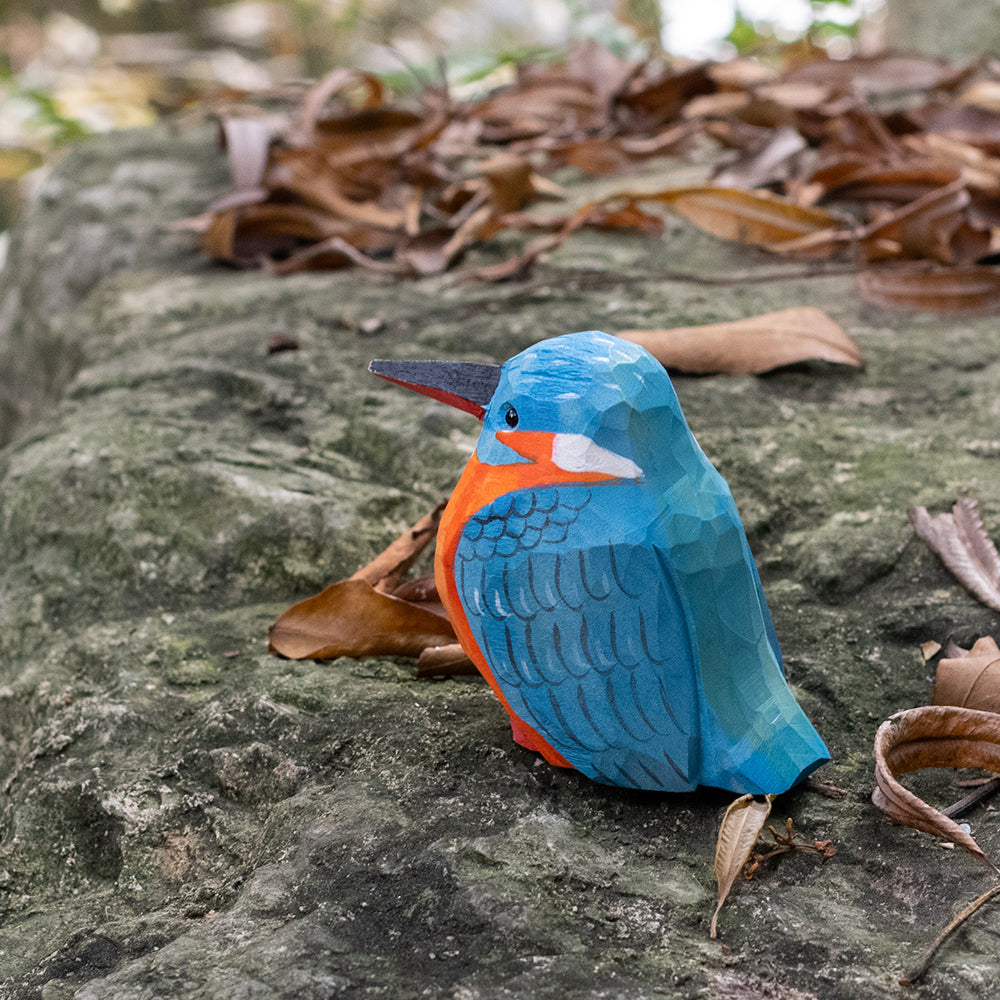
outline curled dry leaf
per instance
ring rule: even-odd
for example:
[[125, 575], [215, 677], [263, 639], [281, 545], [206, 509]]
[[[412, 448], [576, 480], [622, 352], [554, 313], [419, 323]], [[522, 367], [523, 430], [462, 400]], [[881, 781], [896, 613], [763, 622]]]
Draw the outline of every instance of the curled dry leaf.
[[963, 586], [982, 603], [1000, 612], [1000, 554], [986, 532], [976, 502], [969, 498], [962, 498], [955, 503], [951, 513], [942, 513], [932, 518], [925, 507], [909, 508], [907, 515], [917, 534], [934, 550]]
[[725, 812], [718, 835], [715, 857], [715, 870], [718, 887], [718, 902], [711, 921], [710, 935], [713, 939], [717, 937], [717, 918], [732, 887], [747, 861], [770, 813], [775, 796], [745, 794], [732, 802]]
[[732, 322], [666, 330], [624, 331], [617, 335], [647, 348], [665, 367], [692, 373], [721, 373], [740, 375], [764, 372], [778, 367], [815, 359], [859, 367], [863, 365], [862, 352], [839, 325], [821, 310], [813, 307], [799, 307]]
[[931, 190], [869, 226], [858, 233], [859, 246], [871, 261], [900, 257], [932, 260], [949, 265], [970, 265], [989, 251], [991, 239], [988, 229], [971, 223], [968, 217], [971, 198], [964, 181], [958, 180], [953, 183]]
[[428, 544], [435, 538], [439, 522], [447, 501], [443, 501], [395, 540], [373, 560], [352, 575], [351, 580], [364, 580], [381, 592], [390, 593], [398, 588], [407, 572]]
[[356, 658], [379, 655], [419, 656], [428, 647], [445, 646], [455, 642], [455, 635], [431, 582], [425, 578], [404, 582], [405, 575], [423, 550], [435, 537], [440, 516], [445, 506], [444, 501], [394, 541], [377, 557], [346, 580], [339, 581], [288, 609], [272, 625], [269, 632], [269, 651], [293, 659], [326, 659], [344, 656]]
[[456, 642], [452, 644], [426, 648], [420, 654], [418, 663], [417, 676], [422, 677], [468, 675], [474, 675], [479, 672], [460, 644]]
[[991, 864], [973, 837], [954, 821], [907, 789], [897, 779], [899, 775], [926, 768], [948, 768], [977, 767], [1000, 773], [1000, 715], [967, 708], [947, 706], [926, 706], [898, 713], [882, 724], [877, 732], [874, 746], [876, 787], [871, 798], [875, 805], [897, 822], [956, 844], [987, 864]]
[[810, 240], [810, 253], [832, 252], [847, 239], [841, 219], [826, 210], [798, 204], [792, 200], [761, 191], [749, 191], [718, 186], [695, 186], [669, 189], [647, 194], [631, 192], [620, 196], [658, 202], [715, 236], [776, 251], [795, 249], [805, 240]]
[[992, 637], [984, 637], [977, 640], [970, 651], [961, 651], [959, 656], [942, 658], [937, 665], [932, 702], [936, 705], [952, 705], [996, 713], [1000, 713], [1000, 648]]
[[320, 118], [328, 101], [336, 94], [352, 87], [361, 87], [367, 92], [362, 105], [366, 108], [376, 108], [381, 106], [384, 100], [384, 88], [380, 80], [372, 74], [346, 68], [336, 68], [328, 73], [307, 91], [297, 111], [295, 122], [288, 132], [288, 141], [294, 145], [308, 145], [315, 140], [317, 122]]
[[427, 647], [444, 645], [456, 641], [448, 619], [419, 606], [377, 591], [365, 580], [343, 580], [290, 608], [272, 624], [269, 635], [269, 650], [292, 659], [329, 659], [343, 656], [357, 658], [382, 655], [417, 656]]
[[922, 311], [969, 315], [986, 315], [1000, 312], [1000, 267], [980, 265], [944, 268], [929, 268], [923, 265], [875, 268], [861, 272], [858, 278], [859, 287], [862, 298], [876, 305], [916, 312]]

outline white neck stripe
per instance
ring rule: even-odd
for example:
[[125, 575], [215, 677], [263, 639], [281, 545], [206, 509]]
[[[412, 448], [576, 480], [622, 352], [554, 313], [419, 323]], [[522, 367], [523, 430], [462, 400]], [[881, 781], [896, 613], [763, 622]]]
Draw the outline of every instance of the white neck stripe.
[[591, 472], [604, 473], [618, 478], [633, 479], [642, 477], [642, 469], [630, 459], [598, 445], [584, 434], [558, 433], [554, 435], [552, 450], [552, 460], [555, 465], [568, 472]]

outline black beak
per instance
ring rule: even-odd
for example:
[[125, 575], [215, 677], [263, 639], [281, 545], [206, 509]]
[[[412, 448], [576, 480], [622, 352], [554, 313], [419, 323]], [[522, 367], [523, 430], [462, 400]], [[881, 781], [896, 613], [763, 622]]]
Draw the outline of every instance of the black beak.
[[491, 364], [436, 361], [395, 361], [378, 359], [370, 362], [368, 370], [377, 376], [453, 406], [482, 419], [500, 378], [501, 366]]

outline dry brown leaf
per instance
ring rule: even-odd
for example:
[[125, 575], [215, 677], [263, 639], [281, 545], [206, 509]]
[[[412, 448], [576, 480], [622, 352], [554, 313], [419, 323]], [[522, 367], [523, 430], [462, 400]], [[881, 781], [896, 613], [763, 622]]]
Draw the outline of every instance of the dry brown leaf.
[[562, 197], [565, 192], [557, 185], [536, 173], [531, 162], [526, 158], [509, 154], [499, 154], [480, 164], [479, 171], [489, 188], [491, 202], [498, 215], [518, 211], [542, 197]]
[[927, 640], [921, 644], [921, 651], [924, 658], [925, 662], [931, 659], [939, 653], [942, 649], [941, 644], [934, 640]]
[[802, 111], [815, 111], [828, 102], [834, 95], [834, 90], [829, 84], [787, 80], [782, 82], [765, 84], [755, 89], [755, 96], [792, 109]]
[[977, 767], [1000, 773], [1000, 714], [952, 706], [925, 706], [898, 713], [882, 724], [876, 734], [874, 750], [876, 787], [871, 798], [876, 806], [897, 822], [956, 844], [986, 863], [992, 865], [972, 836], [957, 823], [901, 785], [896, 776], [925, 768], [950, 768]]
[[972, 198], [961, 179], [950, 184], [930, 191], [857, 233], [858, 243], [871, 260], [897, 257], [934, 260], [944, 264], [971, 264], [989, 251], [991, 235], [986, 229], [972, 226], [967, 215]]
[[918, 157], [930, 159], [944, 169], [958, 169], [962, 178], [971, 186], [995, 193], [1000, 179], [1000, 159], [971, 144], [944, 134], [930, 133], [919, 133], [904, 136], [901, 141]]
[[378, 160], [387, 164], [426, 145], [442, 131], [447, 120], [439, 110], [423, 114], [411, 111], [388, 108], [379, 108], [352, 113], [323, 120], [317, 124], [317, 133], [311, 145], [322, 154], [330, 165], [338, 169], [350, 166], [362, 166]]
[[584, 204], [571, 215], [558, 220], [559, 231], [537, 238], [521, 252], [496, 265], [490, 265], [477, 269], [473, 276], [482, 281], [499, 281], [514, 280], [526, 276], [541, 256], [560, 247], [577, 229], [589, 222], [590, 218], [599, 218], [604, 211], [606, 203], [613, 202], [614, 197]]
[[397, 260], [409, 267], [415, 275], [427, 275], [442, 272], [462, 253], [477, 240], [488, 237], [503, 227], [497, 223], [494, 210], [485, 204], [471, 215], [458, 228], [441, 227], [421, 233], [402, 242], [397, 249]]
[[934, 550], [963, 586], [982, 603], [1000, 612], [1000, 555], [985, 529], [975, 500], [961, 497], [954, 505], [951, 513], [942, 513], [932, 518], [925, 507], [913, 507], [908, 510], [907, 515], [917, 534]]
[[276, 262], [268, 262], [267, 266], [273, 275], [289, 275], [311, 270], [323, 270], [336, 269], [354, 264], [365, 269], [398, 276], [409, 273], [409, 268], [405, 262], [386, 261], [378, 260], [368, 256], [347, 240], [339, 236], [335, 236], [303, 248]]
[[354, 199], [345, 194], [341, 178], [327, 168], [325, 158], [313, 149], [280, 149], [273, 152], [267, 180], [274, 189], [299, 198], [306, 204], [370, 227], [392, 231], [405, 232], [406, 216], [403, 208], [386, 208], [374, 201]]
[[1000, 80], [979, 80], [973, 82], [959, 93], [956, 98], [959, 103], [975, 105], [993, 111], [1000, 112]]
[[759, 59], [749, 56], [736, 58], [709, 66], [709, 72], [713, 80], [723, 89], [734, 89], [751, 88], [764, 83], [770, 82], [777, 78], [777, 71], [769, 65], [763, 64]]
[[992, 110], [981, 106], [952, 102], [935, 107], [929, 104], [925, 110], [929, 113], [916, 115], [923, 132], [943, 134], [995, 154], [1000, 148], [1000, 111]]
[[651, 80], [635, 79], [625, 91], [618, 95], [615, 103], [618, 114], [634, 125], [636, 130], [653, 128], [676, 120], [687, 102], [696, 97], [712, 93], [718, 88], [711, 75], [707, 64], [698, 64], [679, 71], [668, 70]]
[[587, 218], [586, 225], [590, 228], [602, 231], [612, 231], [625, 229], [632, 230], [654, 236], [660, 236], [665, 228], [662, 216], [643, 211], [636, 202], [629, 200], [621, 204], [612, 203], [607, 205], [596, 206]]
[[839, 218], [824, 210], [799, 204], [769, 193], [714, 186], [695, 186], [682, 188], [666, 189], [652, 193], [627, 192], [618, 196], [641, 201], [656, 201], [713, 235], [729, 240], [776, 250], [784, 249], [783, 245], [817, 234], [832, 234], [842, 232], [843, 226]]
[[726, 810], [719, 831], [715, 855], [715, 871], [718, 887], [718, 901], [710, 924], [710, 938], [717, 938], [717, 918], [732, 887], [750, 856], [762, 829], [770, 813], [775, 796], [745, 794], [732, 802]]
[[841, 60], [815, 60], [786, 74], [784, 81], [809, 82], [867, 94], [876, 94], [950, 86], [960, 82], [961, 74], [945, 61], [926, 56], [887, 52], [871, 56], [856, 56]]
[[294, 145], [305, 146], [315, 141], [317, 123], [331, 97], [352, 87], [361, 87], [366, 91], [362, 105], [367, 108], [380, 107], [384, 100], [384, 87], [381, 81], [373, 75], [362, 71], [341, 67], [331, 71], [308, 90], [297, 111], [296, 119], [288, 134], [289, 142]]
[[440, 603], [432, 578], [426, 577], [406, 582], [403, 578], [429, 543], [435, 539], [439, 520], [445, 506], [444, 501], [396, 539], [374, 559], [347, 579], [338, 582], [288, 609], [271, 625], [269, 650], [292, 659], [326, 659], [341, 656], [356, 657], [382, 655], [419, 656], [425, 648], [446, 645], [455, 642], [454, 632]]
[[625, 173], [636, 168], [641, 161], [657, 156], [680, 155], [691, 147], [698, 131], [698, 123], [678, 123], [651, 135], [627, 135], [611, 137], [601, 135], [551, 144], [546, 149], [552, 166], [569, 165], [590, 176], [605, 176]]
[[871, 269], [861, 272], [858, 278], [860, 293], [866, 301], [882, 306], [910, 311], [926, 311], [951, 314], [984, 315], [1000, 312], [1000, 268], [986, 265], [943, 268], [929, 268], [921, 265], [912, 267], [888, 267]]
[[682, 111], [682, 117], [689, 120], [700, 118], [721, 117], [733, 115], [747, 107], [752, 99], [750, 93], [741, 91], [722, 91], [693, 98], [685, 105]]
[[287, 610], [272, 625], [269, 632], [269, 651], [293, 659], [329, 659], [343, 656], [356, 658], [391, 655], [417, 657], [427, 647], [446, 645], [455, 641], [454, 633], [447, 619], [415, 604], [378, 592], [366, 580], [350, 579], [338, 582]]
[[470, 276], [474, 279], [486, 282], [499, 282], [519, 280], [528, 276], [541, 256], [560, 247], [566, 238], [558, 234], [542, 237], [534, 241], [524, 250], [497, 264], [484, 266], [476, 269]]
[[762, 148], [750, 150], [715, 175], [715, 183], [721, 186], [749, 189], [766, 186], [777, 180], [785, 180], [790, 176], [793, 158], [797, 157], [807, 146], [806, 141], [798, 131], [788, 126], [784, 126], [773, 131]]
[[323, 241], [338, 238], [344, 240], [359, 254], [359, 247], [371, 253], [385, 249], [385, 234], [334, 217], [323, 211], [298, 204], [268, 202], [217, 210], [202, 238], [203, 250], [215, 259], [228, 261], [241, 266], [258, 266], [262, 260], [292, 254], [305, 242], [308, 250]]
[[421, 652], [418, 663], [417, 678], [443, 676], [472, 675], [478, 674], [478, 670], [459, 643], [454, 643], [449, 645], [434, 647], [428, 647]]
[[821, 310], [813, 307], [800, 307], [732, 322], [668, 330], [624, 331], [617, 334], [646, 348], [666, 367], [692, 373], [723, 373], [737, 375], [764, 372], [780, 366], [816, 359], [860, 367], [864, 364], [861, 350], [838, 324]]
[[[404, 532], [374, 559], [354, 573], [349, 579], [366, 581], [377, 590], [384, 593], [398, 593], [405, 575], [430, 542], [435, 539], [441, 516], [447, 504], [446, 500], [440, 502], [436, 507]], [[407, 599], [415, 599], [411, 592]]]
[[979, 638], [970, 650], [957, 657], [945, 657], [939, 661], [936, 672], [932, 701], [934, 705], [950, 705], [1000, 713], [1000, 648], [992, 637]]
[[606, 119], [607, 109], [597, 96], [590, 82], [570, 77], [555, 70], [530, 73], [529, 78], [508, 87], [499, 88], [470, 110], [483, 125], [483, 137], [492, 142], [528, 139], [542, 135], [568, 136], [592, 128], [599, 128]]
[[276, 132], [274, 120], [259, 115], [251, 116], [236, 116], [223, 118], [221, 124], [234, 188], [238, 190], [255, 189], [261, 185], [265, 174], [271, 142]]
[[830, 164], [813, 174], [813, 180], [826, 181], [826, 198], [856, 202], [878, 202], [894, 204], [906, 204], [960, 180], [962, 175], [956, 167], [932, 161], [921, 164], [910, 163], [905, 167], [887, 167], [880, 164], [870, 165], [841, 162]]
[[235, 259], [234, 243], [237, 225], [237, 215], [235, 209], [225, 209], [214, 214], [201, 237], [200, 243], [203, 251], [214, 260], [223, 261], [231, 261]]

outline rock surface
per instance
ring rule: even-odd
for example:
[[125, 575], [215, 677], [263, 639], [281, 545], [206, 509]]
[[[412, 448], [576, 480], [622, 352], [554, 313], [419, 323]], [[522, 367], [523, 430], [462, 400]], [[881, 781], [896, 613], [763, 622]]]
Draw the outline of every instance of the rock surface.
[[[0, 394], [10, 443], [0, 455], [0, 788], [0, 995], [8, 1000], [130, 1000], [142, 998], [660, 998], [860, 1000], [903, 993], [895, 982], [953, 914], [990, 884], [976, 860], [887, 822], [871, 805], [873, 734], [885, 716], [930, 700], [919, 641], [996, 633], [997, 617], [968, 598], [907, 527], [907, 505], [945, 509], [959, 493], [976, 497], [995, 536], [1000, 530], [999, 352], [995, 321], [892, 317], [860, 305], [850, 274], [814, 272], [722, 244], [677, 223], [665, 239], [578, 235], [523, 284], [484, 287], [447, 277], [400, 284], [357, 272], [277, 278], [211, 268], [167, 222], [199, 210], [225, 183], [209, 134], [151, 130], [78, 147], [33, 196], [0, 288]], [[712, 792], [667, 797], [609, 789], [544, 764], [513, 744], [501, 708], [478, 680], [418, 681], [408, 661], [292, 663], [266, 653], [266, 626], [289, 603], [352, 571], [448, 492], [476, 438], [474, 420], [365, 376], [371, 356], [503, 359], [542, 337], [583, 328], [623, 329], [708, 323], [805, 303], [827, 309], [867, 351], [863, 373], [814, 365], [761, 377], [676, 380], [691, 427], [732, 486], [761, 568], [793, 687], [835, 757], [817, 776], [845, 790], [839, 799], [801, 788], [777, 800], [773, 820], [838, 848], [828, 865], [802, 853], [770, 862], [735, 891], [710, 942], [715, 835], [728, 796]], [[994, 997], [998, 969], [995, 909], [948, 945], [917, 996], [944, 1000]], [[997, 813], [982, 808], [970, 821], [987, 854], [1000, 855]], [[267, 355], [269, 336], [293, 335], [301, 350]]]

